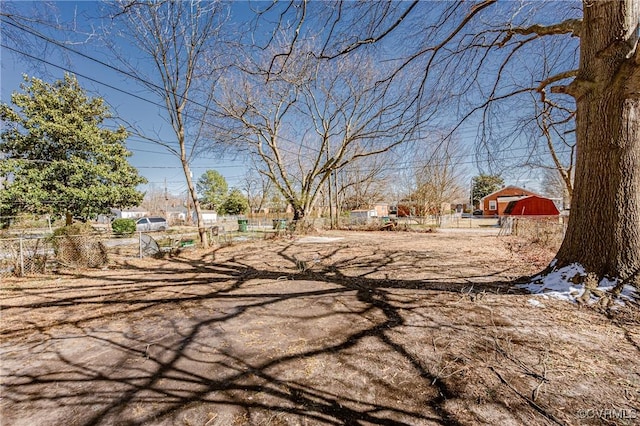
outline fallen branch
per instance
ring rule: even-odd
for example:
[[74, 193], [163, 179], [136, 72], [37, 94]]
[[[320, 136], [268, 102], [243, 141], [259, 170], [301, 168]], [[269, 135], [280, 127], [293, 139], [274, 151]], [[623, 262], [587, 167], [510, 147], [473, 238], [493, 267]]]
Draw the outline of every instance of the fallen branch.
[[565, 424], [537, 404], [531, 399], [524, 395], [520, 392], [512, 385], [493, 367], [489, 366], [488, 368], [496, 374], [500, 381], [508, 387], [515, 393], [520, 397], [526, 401], [530, 406], [541, 414], [546, 418], [555, 423], [559, 425], [564, 426]]

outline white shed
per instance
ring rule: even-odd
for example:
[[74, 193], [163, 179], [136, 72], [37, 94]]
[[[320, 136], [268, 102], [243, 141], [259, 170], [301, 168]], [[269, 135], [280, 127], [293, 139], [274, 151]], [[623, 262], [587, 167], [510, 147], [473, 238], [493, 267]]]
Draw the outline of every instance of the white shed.
[[[217, 212], [212, 210], [201, 210], [201, 212], [202, 218], [205, 224], [205, 225], [209, 225], [213, 224], [217, 222]], [[195, 212], [193, 214], [193, 221], [196, 222], [197, 218]]]
[[374, 208], [369, 210], [352, 210], [350, 213], [350, 224], [365, 224], [369, 222], [373, 218], [377, 218], [378, 216], [377, 212]]

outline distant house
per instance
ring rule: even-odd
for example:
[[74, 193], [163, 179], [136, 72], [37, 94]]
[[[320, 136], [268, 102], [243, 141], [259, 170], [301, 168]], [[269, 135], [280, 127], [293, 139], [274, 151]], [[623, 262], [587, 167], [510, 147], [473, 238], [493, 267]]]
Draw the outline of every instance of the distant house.
[[543, 197], [533, 195], [509, 202], [504, 211], [504, 215], [517, 216], [556, 216], [560, 214], [553, 200]]
[[133, 219], [143, 217], [149, 214], [148, 210], [140, 207], [134, 207], [136, 208], [124, 209], [116, 209], [112, 208], [111, 211], [113, 215], [117, 218], [126, 219]]
[[486, 196], [480, 200], [480, 208], [483, 212], [483, 216], [502, 216], [506, 208], [509, 203], [530, 196], [536, 196], [540, 197], [538, 194], [516, 186], [507, 186]]
[[381, 217], [385, 217], [389, 216], [389, 204], [380, 202], [374, 204], [373, 208], [376, 212], [377, 216]]

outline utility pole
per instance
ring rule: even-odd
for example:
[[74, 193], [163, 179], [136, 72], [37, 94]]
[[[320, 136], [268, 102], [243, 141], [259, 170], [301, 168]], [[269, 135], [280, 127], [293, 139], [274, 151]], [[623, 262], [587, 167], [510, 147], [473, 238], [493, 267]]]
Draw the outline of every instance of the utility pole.
[[330, 225], [330, 229], [334, 229], [334, 212], [333, 207], [332, 186], [332, 172], [329, 172], [327, 184], [328, 186], [328, 193], [329, 211]]
[[164, 197], [165, 201], [164, 206], [164, 215], [166, 220], [169, 221], [168, 212], [168, 199], [167, 180], [165, 176], [164, 181]]
[[471, 178], [470, 191], [470, 212], [473, 216], [474, 207], [473, 200], [473, 178]]
[[[335, 229], [338, 229], [339, 225], [340, 211], [339, 203], [338, 178], [337, 171], [335, 168], [333, 171], [334, 177], [335, 209]], [[332, 229], [334, 228], [332, 225]]]

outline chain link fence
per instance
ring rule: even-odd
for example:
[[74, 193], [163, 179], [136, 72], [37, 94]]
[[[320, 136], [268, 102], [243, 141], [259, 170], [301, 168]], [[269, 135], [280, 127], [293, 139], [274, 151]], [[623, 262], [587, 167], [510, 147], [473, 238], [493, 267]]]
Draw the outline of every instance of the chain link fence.
[[14, 238], [0, 239], [0, 277], [13, 276], [23, 276], [47, 273], [61, 266], [81, 268], [102, 266], [107, 264], [107, 251], [100, 235], [90, 235], [62, 236], [57, 237], [49, 236], [26, 236]]
[[[0, 278], [15, 276], [19, 277], [52, 272], [60, 267], [77, 268], [92, 268], [106, 266], [110, 258], [127, 258], [169, 254], [175, 253], [179, 250], [195, 246], [198, 239], [197, 232], [185, 230], [169, 233], [139, 233], [126, 237], [105, 233], [54, 237], [41, 234], [0, 239]], [[207, 229], [209, 239], [212, 244], [227, 244], [236, 241], [265, 238], [270, 235], [286, 232], [291, 226], [291, 220], [283, 219], [251, 219], [244, 221], [234, 217], [227, 217]], [[566, 217], [506, 217], [501, 219], [500, 235], [515, 235], [550, 247], [560, 245], [566, 229]], [[310, 226], [323, 227], [325, 219], [320, 218], [310, 222]], [[381, 223], [377, 217], [376, 224]]]
[[53, 246], [46, 238], [11, 238], [0, 240], [0, 277], [9, 276], [22, 276], [37, 273], [44, 273], [52, 267], [51, 261], [53, 257]]
[[512, 235], [524, 238], [547, 247], [555, 247], [560, 245], [565, 235], [567, 223], [566, 217], [560, 216], [524, 216], [520, 217], [512, 216], [501, 217], [501, 224], [500, 235]]
[[[173, 255], [181, 251], [198, 245], [198, 233], [192, 228], [178, 228], [170, 232], [136, 233], [132, 235], [124, 236], [105, 232], [92, 234], [55, 236], [42, 233], [26, 234], [10, 238], [0, 238], [0, 279], [7, 277], [21, 277], [52, 272], [60, 268], [99, 268], [107, 265], [109, 260], [139, 257]], [[207, 228], [209, 241], [214, 244], [228, 244], [238, 241], [263, 238], [274, 226], [272, 220], [250, 221], [241, 224], [237, 218], [226, 218], [215, 226]]]

